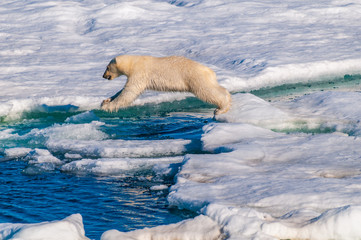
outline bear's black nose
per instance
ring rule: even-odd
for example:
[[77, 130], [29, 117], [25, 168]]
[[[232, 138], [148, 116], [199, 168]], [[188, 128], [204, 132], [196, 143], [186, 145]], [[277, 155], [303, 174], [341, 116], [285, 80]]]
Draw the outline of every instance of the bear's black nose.
[[110, 80], [112, 80], [112, 76], [110, 75], [105, 74], [104, 73], [103, 78]]

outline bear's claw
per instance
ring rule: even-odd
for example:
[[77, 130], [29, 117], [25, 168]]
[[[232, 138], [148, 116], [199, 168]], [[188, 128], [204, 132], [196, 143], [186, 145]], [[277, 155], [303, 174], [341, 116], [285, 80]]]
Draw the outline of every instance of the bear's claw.
[[103, 100], [103, 102], [101, 104], [101, 109], [106, 111], [108, 112], [112, 112], [116, 110], [115, 108], [116, 108], [112, 102], [111, 103], [111, 98], [107, 98], [109, 99]]

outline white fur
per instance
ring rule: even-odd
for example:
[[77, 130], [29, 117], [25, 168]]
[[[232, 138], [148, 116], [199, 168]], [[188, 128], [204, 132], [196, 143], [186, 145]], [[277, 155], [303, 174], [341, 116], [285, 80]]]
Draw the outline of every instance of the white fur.
[[114, 96], [103, 101], [101, 107], [105, 111], [114, 111], [129, 106], [140, 94], [146, 90], [191, 92], [200, 99], [206, 102], [216, 105], [215, 114], [225, 113], [229, 110], [231, 103], [231, 97], [228, 91], [219, 85], [216, 78], [216, 74], [209, 68], [199, 63], [186, 58], [177, 56], [163, 57], [139, 56], [121, 55], [111, 60], [103, 76], [105, 78], [111, 80], [121, 75], [126, 75], [128, 79], [123, 89]]

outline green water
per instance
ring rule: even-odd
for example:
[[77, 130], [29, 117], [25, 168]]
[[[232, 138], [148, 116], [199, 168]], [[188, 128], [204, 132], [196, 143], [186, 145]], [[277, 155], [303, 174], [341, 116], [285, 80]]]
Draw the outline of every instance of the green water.
[[287, 99], [290, 100], [294, 99], [297, 97], [314, 92], [323, 91], [336, 91], [334, 90], [343, 91], [361, 91], [361, 75], [346, 75], [342, 78], [338, 78], [315, 81], [307, 83], [286, 84], [278, 86], [272, 87], [263, 88], [249, 92], [268, 101], [274, 101]]

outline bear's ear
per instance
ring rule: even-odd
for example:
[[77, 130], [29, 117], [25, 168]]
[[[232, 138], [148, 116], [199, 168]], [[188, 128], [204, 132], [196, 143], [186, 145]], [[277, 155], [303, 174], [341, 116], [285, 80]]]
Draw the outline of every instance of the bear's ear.
[[113, 58], [110, 62], [110, 64], [116, 64], [116, 58]]

